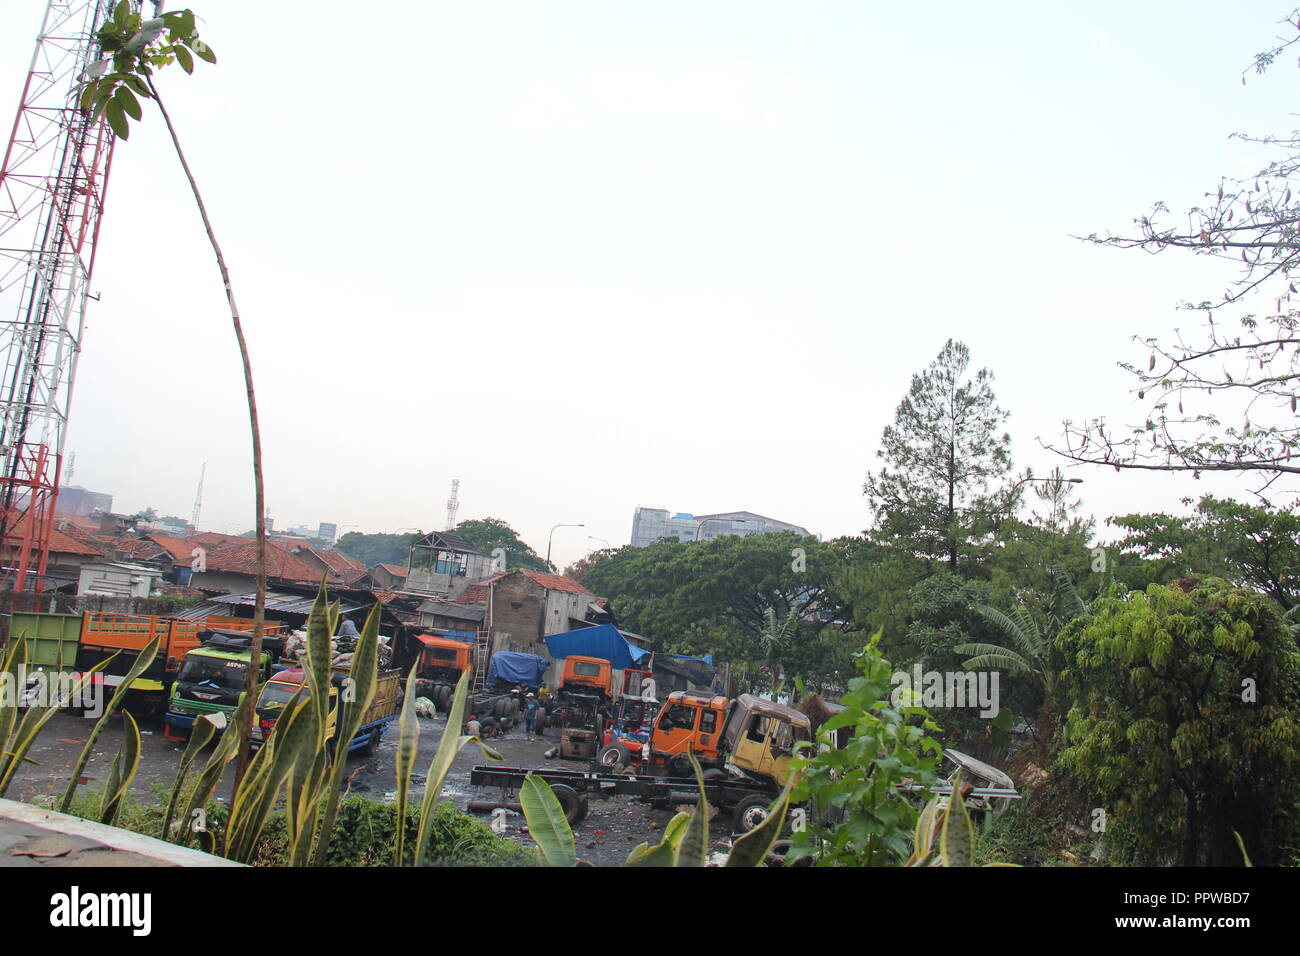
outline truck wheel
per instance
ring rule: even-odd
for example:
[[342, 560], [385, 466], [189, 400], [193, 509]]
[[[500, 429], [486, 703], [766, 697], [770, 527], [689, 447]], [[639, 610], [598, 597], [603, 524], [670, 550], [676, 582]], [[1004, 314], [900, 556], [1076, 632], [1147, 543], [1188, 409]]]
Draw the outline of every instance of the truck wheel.
[[752, 794], [743, 798], [736, 806], [733, 817], [733, 832], [737, 834], [748, 834], [766, 821], [771, 800], [769, 796], [764, 794]]
[[376, 753], [380, 740], [381, 735], [379, 728], [373, 728], [370, 733], [365, 744], [359, 750], [360, 754], [367, 757], [372, 756]]
[[558, 800], [570, 826], [575, 826], [586, 817], [589, 809], [589, 804], [587, 796], [564, 784], [553, 784], [552, 790]]
[[453, 694], [451, 688], [447, 685], [439, 685], [435, 692], [436, 694], [435, 703], [441, 713], [446, 714], [449, 710]]
[[694, 777], [694, 772], [688, 755], [682, 753], [671, 756], [667, 763], [667, 769], [670, 776], [681, 777]]
[[546, 716], [544, 711], [539, 708], [534, 715], [534, 725], [533, 729], [536, 734], [542, 734], [546, 726]]
[[620, 743], [614, 743], [602, 749], [598, 756], [597, 761], [601, 768], [607, 770], [617, 770], [631, 763], [631, 754], [627, 747]]

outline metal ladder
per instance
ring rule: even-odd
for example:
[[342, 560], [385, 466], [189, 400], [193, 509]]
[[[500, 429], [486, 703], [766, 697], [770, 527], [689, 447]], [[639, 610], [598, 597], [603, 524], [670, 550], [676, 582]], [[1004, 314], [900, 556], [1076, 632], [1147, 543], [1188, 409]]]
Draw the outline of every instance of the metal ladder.
[[484, 691], [489, 658], [490, 636], [486, 631], [480, 630], [474, 647], [472, 687], [473, 692], [478, 693]]

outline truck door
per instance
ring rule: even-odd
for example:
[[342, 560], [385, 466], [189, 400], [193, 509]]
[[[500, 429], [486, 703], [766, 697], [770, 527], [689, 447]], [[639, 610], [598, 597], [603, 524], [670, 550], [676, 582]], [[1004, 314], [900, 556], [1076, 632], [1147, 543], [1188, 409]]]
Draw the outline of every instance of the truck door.
[[664, 708], [657, 722], [653, 739], [654, 752], [669, 755], [686, 752], [694, 738], [695, 734], [698, 709], [687, 704], [676, 704]]

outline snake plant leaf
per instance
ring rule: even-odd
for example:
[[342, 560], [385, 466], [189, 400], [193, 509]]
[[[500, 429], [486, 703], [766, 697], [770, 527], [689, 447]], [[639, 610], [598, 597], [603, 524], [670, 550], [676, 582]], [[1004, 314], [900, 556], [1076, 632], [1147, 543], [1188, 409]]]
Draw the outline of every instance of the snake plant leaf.
[[108, 781], [105, 788], [101, 808], [101, 822], [108, 825], [114, 824], [126, 794], [139, 766], [141, 746], [141, 739], [137, 723], [130, 713], [124, 711], [123, 716], [125, 724], [122, 748], [112, 764]]
[[702, 867], [706, 865], [709, 842], [709, 829], [708, 825], [709, 809], [701, 768], [693, 753], [688, 751], [699, 794], [698, 802], [692, 810], [675, 863], [678, 867]]
[[782, 790], [770, 808], [767, 817], [762, 824], [735, 841], [725, 863], [726, 867], [756, 867], [764, 863], [783, 830], [789, 806], [791, 792], [796, 782], [797, 774], [790, 773]]
[[941, 825], [939, 845], [940, 858], [944, 867], [972, 866], [974, 858], [975, 831], [961, 794], [961, 778], [959, 773], [953, 782]]
[[155, 660], [160, 644], [160, 636], [155, 636], [141, 651], [115, 691], [107, 706], [92, 730], [71, 773], [69, 781], [59, 806], [59, 812], [68, 813], [81, 776], [96, 742], [113, 714], [133, 683]]
[[395, 759], [396, 785], [396, 832], [394, 865], [399, 867], [403, 865], [406, 811], [408, 792], [418, 746], [420, 727], [414, 710], [415, 690], [415, 676], [417, 664], [413, 664], [407, 676], [399, 719], [399, 736]]
[[159, 837], [164, 840], [171, 840], [172, 825], [176, 809], [184, 792], [184, 788], [189, 772], [196, 757], [207, 745], [215, 734], [216, 728], [210, 719], [205, 715], [196, 721], [192, 727], [190, 736], [182, 755], [171, 791]]

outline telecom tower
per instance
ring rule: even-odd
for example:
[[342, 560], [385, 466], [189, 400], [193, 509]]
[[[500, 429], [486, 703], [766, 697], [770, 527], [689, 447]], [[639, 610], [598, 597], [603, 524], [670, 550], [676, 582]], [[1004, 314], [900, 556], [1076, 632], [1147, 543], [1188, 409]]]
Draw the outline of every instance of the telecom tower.
[[197, 489], [192, 513], [191, 526], [193, 531], [197, 532], [200, 516], [203, 488], [206, 470], [206, 461], [202, 465], [200, 478]]
[[77, 110], [78, 86], [86, 67], [99, 57], [93, 34], [111, 12], [111, 0], [49, 0], [11, 134], [0, 168], [0, 421], [0, 588], [43, 590], [69, 412], [114, 140], [103, 120], [93, 121]]
[[446, 531], [450, 531], [454, 530], [459, 503], [458, 491], [460, 480], [457, 478], [452, 480], [450, 496], [447, 502]]

